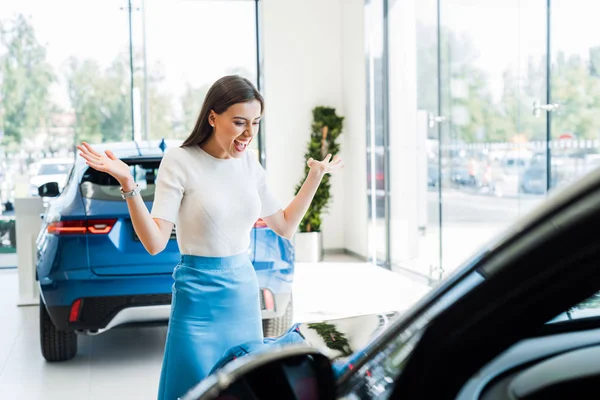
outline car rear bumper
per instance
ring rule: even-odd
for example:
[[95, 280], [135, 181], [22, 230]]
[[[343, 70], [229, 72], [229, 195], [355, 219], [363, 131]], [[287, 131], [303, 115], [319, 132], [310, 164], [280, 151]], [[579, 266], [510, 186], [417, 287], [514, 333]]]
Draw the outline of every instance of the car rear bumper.
[[[86, 276], [83, 271], [81, 276], [70, 275], [70, 279], [50, 282], [46, 281], [40, 282], [40, 293], [53, 323], [59, 330], [76, 331], [88, 334], [96, 334], [119, 326], [135, 324], [142, 325], [167, 323], [170, 315], [173, 279], [171, 275], [157, 275], [104, 278]], [[273, 278], [270, 285], [258, 273], [261, 286], [268, 286], [268, 289], [261, 289], [261, 307], [263, 320], [284, 316], [288, 304], [291, 300], [291, 284], [285, 283], [273, 286]]]
[[[73, 312], [74, 306], [53, 306], [47, 305], [48, 312], [55, 326], [60, 330], [79, 331], [88, 334], [97, 334], [119, 326], [135, 324], [168, 323], [171, 307], [171, 295], [161, 294], [153, 295], [116, 296], [104, 297], [89, 297], [81, 298], [77, 307], [79, 312]], [[76, 318], [70, 318], [72, 313], [76, 314]]]
[[[120, 326], [161, 323], [167, 323], [170, 315], [171, 307], [171, 295], [144, 295], [138, 296], [89, 297], [81, 299], [79, 306], [79, 313], [76, 321], [71, 322], [69, 318], [74, 306], [47, 306], [48, 312], [53, 322], [58, 329], [62, 330], [77, 331], [88, 334], [98, 334], [113, 328]], [[261, 296], [262, 319], [270, 319], [283, 316], [291, 299], [291, 293], [274, 295], [275, 306], [273, 310], [265, 309], [264, 296]]]

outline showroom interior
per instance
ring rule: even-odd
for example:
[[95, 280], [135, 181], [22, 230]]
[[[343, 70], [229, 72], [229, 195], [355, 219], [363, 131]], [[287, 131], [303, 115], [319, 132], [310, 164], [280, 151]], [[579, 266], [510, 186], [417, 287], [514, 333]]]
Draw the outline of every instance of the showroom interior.
[[0, 399], [155, 399], [167, 326], [122, 328], [78, 337], [77, 355], [65, 362], [46, 362], [40, 350], [39, 284], [35, 267], [44, 250], [38, 241], [48, 205], [61, 199], [41, 196], [38, 187], [56, 181], [61, 191], [70, 180], [78, 143], [140, 142], [157, 149], [185, 139], [193, 128], [209, 86], [220, 77], [235, 73], [252, 81], [265, 98], [265, 109], [258, 136], [250, 145], [266, 171], [269, 187], [282, 204], [289, 204], [305, 176], [308, 147], [326, 131], [315, 127], [318, 107], [330, 110], [343, 122], [334, 143], [345, 163], [343, 171], [329, 176], [326, 207], [319, 210], [317, 231], [303, 224], [290, 243], [294, 249], [293, 311], [288, 322], [299, 323], [369, 314], [406, 311], [489, 243], [516, 229], [516, 223], [558, 191], [600, 166], [600, 35], [594, 35], [600, 3], [588, 0], [176, 0], [137, 0], [80, 1], [2, 0], [0, 7], [0, 311], [5, 328], [0, 331]]

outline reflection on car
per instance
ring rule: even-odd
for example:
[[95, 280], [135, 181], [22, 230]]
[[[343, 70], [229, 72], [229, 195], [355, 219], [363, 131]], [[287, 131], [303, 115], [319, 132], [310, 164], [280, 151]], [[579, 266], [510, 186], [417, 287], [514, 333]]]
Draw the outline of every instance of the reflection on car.
[[[42, 354], [49, 362], [72, 359], [77, 353], [77, 334], [95, 335], [117, 327], [135, 324], [167, 323], [170, 313], [172, 278], [173, 270], [180, 260], [175, 228], [164, 251], [154, 257], [146, 251], [133, 229], [126, 202], [122, 199], [118, 182], [108, 174], [89, 168], [82, 159], [76, 163], [62, 192], [56, 182], [48, 182], [40, 187], [41, 196], [51, 197], [37, 241], [37, 278], [41, 292], [40, 311], [40, 338]], [[292, 285], [294, 274], [294, 252], [290, 240], [279, 237], [259, 219], [251, 233], [251, 244], [248, 251], [258, 276], [264, 332], [265, 336], [278, 336], [290, 327], [293, 310]], [[163, 154], [157, 143], [123, 143], [98, 146], [99, 151], [109, 148], [130, 167], [133, 176], [141, 189], [141, 195], [150, 210], [152, 206], [156, 179]], [[177, 142], [167, 142], [167, 150], [180, 144]]]

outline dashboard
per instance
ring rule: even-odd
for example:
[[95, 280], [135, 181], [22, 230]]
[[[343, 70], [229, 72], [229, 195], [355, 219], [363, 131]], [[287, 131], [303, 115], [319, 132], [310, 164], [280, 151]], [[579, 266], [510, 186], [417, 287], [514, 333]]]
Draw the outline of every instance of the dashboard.
[[[480, 370], [465, 384], [457, 396], [455, 400], [511, 400], [598, 399], [597, 390], [600, 386], [600, 328], [588, 330], [554, 334], [527, 339], [515, 344]], [[338, 400], [357, 400], [361, 399], [384, 400], [389, 399], [394, 387], [394, 380], [414, 342], [418, 341], [418, 334], [406, 340], [399, 341], [403, 346], [392, 346], [374, 357], [355, 374], [348, 389]]]
[[584, 399], [598, 398], [597, 389], [600, 385], [600, 328], [591, 330], [556, 334], [528, 339], [520, 342], [510, 348], [483, 368], [467, 382], [457, 397], [457, 400], [517, 400], [560, 399], [571, 398]]

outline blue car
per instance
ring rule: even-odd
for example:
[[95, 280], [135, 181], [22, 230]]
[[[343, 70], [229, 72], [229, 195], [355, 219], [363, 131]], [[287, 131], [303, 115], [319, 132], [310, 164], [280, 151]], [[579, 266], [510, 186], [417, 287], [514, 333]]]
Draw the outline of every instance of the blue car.
[[[167, 323], [169, 319], [174, 268], [180, 260], [175, 228], [165, 250], [154, 257], [148, 253], [136, 235], [131, 222], [126, 202], [121, 199], [119, 183], [109, 175], [89, 168], [79, 156], [61, 193], [56, 182], [49, 182], [39, 187], [39, 195], [49, 200], [37, 242], [37, 278], [40, 290], [40, 338], [42, 354], [47, 361], [63, 361], [73, 358], [77, 352], [77, 334], [96, 335], [116, 327]], [[291, 326], [293, 310], [292, 287], [294, 272], [294, 250], [289, 240], [280, 237], [259, 220], [252, 231], [251, 244], [248, 251], [256, 271], [261, 290], [261, 303], [264, 335], [268, 337], [281, 335]], [[134, 177], [142, 189], [141, 195], [151, 210], [156, 178], [163, 152], [180, 144], [179, 142], [143, 143], [129, 142], [95, 146], [101, 151], [110, 149], [129, 166]]]

